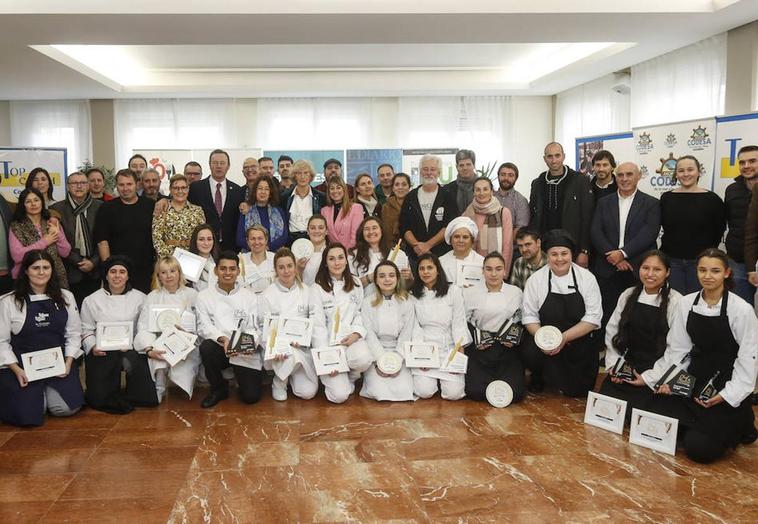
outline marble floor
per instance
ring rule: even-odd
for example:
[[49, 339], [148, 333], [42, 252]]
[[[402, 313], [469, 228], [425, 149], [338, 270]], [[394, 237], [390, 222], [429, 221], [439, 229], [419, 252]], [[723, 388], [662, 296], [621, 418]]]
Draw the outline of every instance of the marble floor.
[[0, 522], [140, 522], [398, 522], [758, 522], [758, 445], [742, 446], [714, 466], [702, 467], [679, 455], [674, 458], [628, 444], [627, 438], [582, 424], [585, 402], [546, 394], [529, 397], [526, 402], [502, 410], [471, 401], [448, 402], [438, 399], [408, 403], [378, 403], [353, 396], [346, 405], [332, 406], [322, 397], [309, 401], [274, 402], [268, 395], [256, 406], [247, 406], [232, 398], [211, 410], [201, 410], [198, 399], [188, 401], [172, 389], [166, 402], [155, 410], [142, 409], [123, 417], [87, 410], [70, 420], [50, 419], [44, 427], [22, 431], [0, 425]]

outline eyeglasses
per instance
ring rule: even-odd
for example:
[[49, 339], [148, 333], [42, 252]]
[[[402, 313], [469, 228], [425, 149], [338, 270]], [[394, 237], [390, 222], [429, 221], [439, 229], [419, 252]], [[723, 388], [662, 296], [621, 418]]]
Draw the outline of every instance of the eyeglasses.
[[75, 186], [84, 186], [90, 184], [86, 181], [84, 181], [78, 182], [70, 181], [69, 180], [68, 185]]
[[174, 186], [170, 188], [173, 192], [173, 190], [178, 191], [186, 191], [188, 190], [188, 186]]

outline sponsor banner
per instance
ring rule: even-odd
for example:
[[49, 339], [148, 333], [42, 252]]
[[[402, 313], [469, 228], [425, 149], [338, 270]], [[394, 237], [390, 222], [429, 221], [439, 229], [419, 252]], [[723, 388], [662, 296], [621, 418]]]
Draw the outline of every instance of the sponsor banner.
[[715, 160], [712, 190], [723, 198], [727, 186], [732, 183], [739, 174], [739, 168], [736, 155], [741, 148], [748, 145], [758, 145], [758, 113], [747, 114], [716, 118], [717, 128], [715, 146]]
[[419, 162], [422, 156], [426, 154], [432, 154], [440, 157], [442, 161], [442, 172], [439, 178], [439, 183], [442, 185], [452, 182], [457, 176], [457, 172], [455, 162], [455, 156], [459, 148], [438, 148], [436, 149], [402, 149], [402, 171], [408, 174], [411, 178], [413, 188], [419, 184]]
[[636, 128], [633, 131], [634, 157], [642, 173], [642, 179], [639, 185], [639, 189], [658, 198], [663, 193], [676, 187], [676, 182], [673, 177], [677, 157], [692, 155], [702, 164], [702, 175], [698, 184], [702, 187], [712, 189], [713, 171], [716, 137], [716, 118], [705, 118], [696, 120]]
[[288, 155], [295, 161], [303, 159], [311, 162], [316, 172], [316, 176], [311, 185], [316, 186], [324, 181], [323, 166], [326, 161], [332, 158], [339, 160], [343, 166], [343, 175], [344, 177], [345, 155], [345, 150], [264, 150], [263, 156], [267, 156], [272, 158], [276, 168], [279, 156], [284, 155]]
[[600, 150], [606, 150], [612, 153], [617, 163], [634, 160], [634, 141], [632, 132], [621, 133], [577, 138], [575, 147], [576, 153], [575, 157], [576, 161], [575, 170], [586, 175], [592, 175], [592, 159], [595, 153]]
[[378, 167], [383, 164], [390, 164], [396, 173], [401, 170], [403, 159], [403, 151], [400, 149], [348, 149], [346, 152], [346, 165], [347, 183], [353, 184], [358, 174], [367, 173], [371, 176], [375, 185], [378, 183], [377, 174]]
[[67, 170], [67, 148], [48, 148], [0, 147], [0, 191], [6, 199], [12, 202], [16, 202], [18, 197], [25, 187], [28, 173], [37, 167], [44, 167], [49, 173], [53, 182], [53, 199], [58, 200], [65, 198]]

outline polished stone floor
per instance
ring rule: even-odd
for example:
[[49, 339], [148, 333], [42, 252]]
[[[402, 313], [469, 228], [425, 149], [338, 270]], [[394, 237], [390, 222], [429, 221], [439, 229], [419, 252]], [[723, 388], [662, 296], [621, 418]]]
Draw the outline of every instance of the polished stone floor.
[[700, 466], [679, 455], [675, 458], [630, 445], [626, 437], [583, 425], [584, 402], [546, 394], [529, 397], [526, 402], [502, 410], [471, 401], [448, 402], [438, 399], [408, 403], [378, 403], [355, 397], [343, 406], [332, 406], [322, 397], [309, 401], [274, 402], [268, 395], [259, 405], [247, 406], [232, 398], [211, 410], [201, 410], [198, 399], [189, 402], [173, 389], [162, 407], [117, 417], [88, 410], [69, 420], [49, 420], [43, 428], [19, 430], [0, 425], [0, 522], [168, 522], [470, 522], [758, 522], [758, 445], [742, 446], [714, 466]]

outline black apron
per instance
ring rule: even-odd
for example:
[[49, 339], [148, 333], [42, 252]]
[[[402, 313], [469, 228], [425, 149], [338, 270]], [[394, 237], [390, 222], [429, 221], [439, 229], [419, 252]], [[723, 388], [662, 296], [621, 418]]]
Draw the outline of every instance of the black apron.
[[[43, 424], [45, 412], [45, 388], [50, 387], [57, 391], [69, 407], [75, 409], [83, 406], [84, 398], [79, 376], [78, 365], [74, 360], [69, 374], [65, 378], [53, 377], [28, 383], [27, 387], [21, 388], [15, 375], [8, 367], [0, 371], [0, 419], [5, 423], [17, 426], [38, 426]], [[59, 346], [65, 355], [67, 310], [60, 307], [51, 299], [32, 301], [26, 298], [26, 318], [21, 330], [11, 336], [11, 345], [19, 365], [23, 367], [21, 354]]]
[[[585, 336], [570, 342], [555, 356], [544, 356], [544, 373], [546, 381], [557, 386], [564, 395], [579, 397], [584, 396], [594, 388], [599, 366], [598, 363], [597, 346], [593, 331]], [[539, 311], [540, 324], [544, 326], [552, 325], [564, 332], [578, 323], [586, 313], [584, 300], [578, 289], [574, 266], [571, 270], [574, 292], [569, 294], [561, 294], [552, 292], [552, 270], [548, 275], [548, 294]]]

